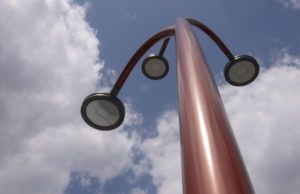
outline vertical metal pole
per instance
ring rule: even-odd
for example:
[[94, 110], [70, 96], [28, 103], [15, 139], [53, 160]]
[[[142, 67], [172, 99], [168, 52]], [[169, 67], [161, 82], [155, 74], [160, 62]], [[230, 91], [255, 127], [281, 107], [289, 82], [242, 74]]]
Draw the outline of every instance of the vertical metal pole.
[[183, 185], [183, 194], [253, 194], [254, 192], [245, 167], [241, 157], [228, 120], [218, 91], [198, 42], [193, 32], [189, 23], [184, 19], [177, 19], [175, 31], [176, 36], [177, 70], [178, 82], [181, 146]]

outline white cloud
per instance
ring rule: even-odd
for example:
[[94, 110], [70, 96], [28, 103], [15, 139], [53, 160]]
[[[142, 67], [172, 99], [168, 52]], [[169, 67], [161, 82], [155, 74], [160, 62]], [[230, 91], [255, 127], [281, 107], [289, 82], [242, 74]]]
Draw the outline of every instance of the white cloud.
[[[25, 1], [3, 0], [0, 3], [0, 125], [0, 193], [7, 194], [54, 194], [62, 193], [69, 180], [69, 176], [72, 171], [88, 171], [91, 175], [99, 177], [102, 182], [119, 174], [131, 161], [131, 150], [135, 141], [134, 135], [130, 137], [121, 129], [108, 133], [96, 131], [84, 124], [80, 116], [80, 105], [85, 96], [96, 90], [96, 84], [100, 82], [99, 90], [107, 90], [101, 83], [103, 68], [103, 64], [98, 62], [99, 44], [94, 32], [85, 21], [85, 7], [75, 5], [71, 0], [29, 0]], [[123, 126], [134, 125], [142, 120], [140, 116], [134, 113], [128, 105], [126, 121]]]
[[270, 194], [277, 194], [284, 193], [295, 194], [299, 192], [300, 188], [300, 169], [298, 164], [300, 163], [299, 150], [299, 146], [300, 133], [298, 123], [300, 111], [300, 90], [298, 89], [300, 82], [300, 58], [291, 55], [284, 51], [279, 55], [272, 68], [264, 71], [256, 82], [249, 86], [244, 88], [235, 88], [227, 86], [221, 88], [221, 92], [230, 118], [243, 154], [257, 193]]
[[150, 163], [149, 174], [151, 174], [153, 178], [153, 183], [157, 186], [158, 194], [170, 193], [174, 194], [178, 194], [182, 193], [181, 182], [181, 169], [180, 154], [179, 139], [178, 120], [177, 111], [167, 111], [161, 115], [157, 121], [156, 128], [158, 132], [158, 136], [153, 138], [148, 139], [143, 142], [141, 148], [146, 156]]
[[[295, 194], [299, 193], [300, 187], [300, 143], [299, 117], [300, 113], [300, 92], [299, 88], [300, 82], [300, 58], [292, 55], [283, 50], [277, 57], [270, 69], [264, 69], [257, 80], [249, 86], [243, 87], [234, 87], [227, 85], [220, 86], [220, 91], [234, 131], [255, 189], [257, 194], [280, 194], [284, 193]], [[178, 135], [178, 120], [176, 112], [169, 111], [159, 117], [157, 126], [158, 136], [145, 141], [143, 147], [144, 153], [149, 159], [152, 166], [148, 171], [154, 177], [154, 182], [158, 187], [158, 193], [181, 193], [181, 181], [179, 155], [180, 155]]]
[[300, 9], [300, 0], [276, 0], [278, 1], [282, 3], [284, 3], [282, 4], [286, 7], [292, 7], [294, 9]]
[[[152, 175], [159, 194], [168, 193], [181, 193], [180, 151], [178, 133], [178, 120], [176, 111], [166, 111], [157, 121], [158, 136], [146, 140], [139, 145], [136, 135], [127, 135], [122, 129], [108, 133], [95, 131], [83, 123], [79, 113], [81, 101], [88, 94], [95, 91], [96, 84], [100, 82], [99, 90], [106, 90], [102, 77], [103, 73], [103, 64], [98, 61], [98, 41], [94, 33], [85, 20], [85, 8], [74, 4], [69, 0], [29, 0], [25, 1], [4, 0], [0, 2], [0, 145], [0, 193], [9, 194], [57, 194], [62, 192], [69, 181], [69, 176], [72, 171], [86, 171], [92, 176], [96, 176], [103, 182], [117, 175], [125, 169], [132, 168], [137, 175], [147, 172]], [[284, 51], [274, 63], [274, 67], [264, 71], [255, 83], [245, 88], [234, 88], [226, 85], [220, 88], [225, 104], [257, 193], [268, 194], [290, 193], [295, 194], [300, 190], [299, 147], [298, 142], [300, 137], [298, 124], [300, 89], [300, 59], [290, 55]], [[141, 116], [133, 111], [131, 106], [127, 105], [127, 114], [123, 127], [134, 126], [141, 123]], [[147, 157], [137, 165], [132, 165], [133, 154], [132, 149], [138, 146]], [[134, 188], [131, 193], [138, 194], [148, 193], [140, 188]], [[115, 75], [113, 71], [109, 75]]]
[[145, 191], [140, 188], [136, 188], [132, 189], [132, 190], [130, 194], [147, 194], [146, 191]]

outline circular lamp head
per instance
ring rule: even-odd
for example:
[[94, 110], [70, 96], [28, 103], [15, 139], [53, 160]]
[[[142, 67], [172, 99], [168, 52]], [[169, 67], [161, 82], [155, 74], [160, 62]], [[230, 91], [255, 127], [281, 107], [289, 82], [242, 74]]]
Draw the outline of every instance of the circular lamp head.
[[81, 107], [81, 113], [82, 117], [87, 124], [96, 129], [101, 130], [111, 130], [116, 128], [121, 125], [124, 119], [125, 114], [125, 110], [124, 106], [120, 100], [119, 99], [108, 94], [98, 93], [97, 93], [89, 95], [84, 101]]
[[143, 61], [142, 67], [142, 71], [147, 78], [155, 80], [161, 79], [166, 76], [169, 70], [169, 68], [168, 61], [162, 56], [151, 55]]
[[244, 55], [236, 57], [233, 61], [231, 61], [226, 64], [224, 71], [224, 75], [227, 82], [232, 85], [235, 86], [244, 86], [249, 84], [255, 80], [259, 73], [259, 65], [258, 63], [253, 57], [245, 55]]

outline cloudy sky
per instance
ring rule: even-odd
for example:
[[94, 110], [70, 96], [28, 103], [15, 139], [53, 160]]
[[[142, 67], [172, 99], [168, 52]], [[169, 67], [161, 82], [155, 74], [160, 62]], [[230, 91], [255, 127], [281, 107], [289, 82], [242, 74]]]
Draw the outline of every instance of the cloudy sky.
[[[235, 55], [250, 54], [258, 59], [261, 65], [261, 72], [257, 80], [249, 86], [236, 88], [225, 83], [221, 73], [227, 60], [212, 42], [201, 32], [197, 32], [198, 36], [218, 85], [227, 112], [253, 184], [257, 194], [298, 194], [300, 189], [300, 128], [298, 123], [300, 116], [300, 0], [253, 0], [249, 1], [231, 0], [189, 0], [185, 1], [175, 0], [112, 0], [108, 1], [100, 0], [0, 0], [0, 194], [164, 194], [168, 193], [181, 194], [180, 150], [178, 133], [177, 94], [174, 40], [170, 43], [165, 56], [170, 62], [170, 73], [164, 80], [154, 81], [144, 78], [139, 64], [118, 96], [126, 105], [126, 120], [118, 129], [108, 132], [96, 131], [85, 124], [81, 118], [79, 109], [85, 96], [97, 91], [109, 91], [114, 82], [129, 58], [141, 43], [160, 29], [173, 24], [177, 17], [193, 17], [206, 23], [221, 37]], [[150, 51], [157, 54], [159, 45]]]

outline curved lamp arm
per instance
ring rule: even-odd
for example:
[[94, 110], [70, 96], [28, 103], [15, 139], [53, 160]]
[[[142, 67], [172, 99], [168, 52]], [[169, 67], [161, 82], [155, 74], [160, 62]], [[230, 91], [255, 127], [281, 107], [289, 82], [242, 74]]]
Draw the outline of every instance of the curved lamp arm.
[[[154, 44], [163, 39], [166, 38], [160, 51], [160, 55], [163, 55], [169, 41], [170, 37], [174, 35], [175, 34], [175, 30], [174, 25], [170, 27], [166, 28], [155, 34], [151, 37], [145, 42], [139, 48], [130, 59], [117, 80], [110, 93], [113, 96], [117, 96], [120, 90], [131, 72], [137, 63], [141, 58]], [[206, 33], [217, 45], [227, 57], [230, 61], [234, 61], [234, 57], [230, 50], [227, 47], [219, 37], [208, 27], [199, 21], [196, 20], [191, 18], [186, 18], [186, 19], [190, 24], [195, 26]]]
[[170, 37], [169, 37], [165, 39], [159, 52], [159, 56], [163, 56], [164, 53], [166, 49], [170, 39]]
[[172, 26], [167, 28], [166, 28], [155, 34], [151, 37], [143, 44], [139, 47], [139, 48], [130, 59], [120, 75], [114, 86], [111, 91], [111, 95], [113, 96], [117, 96], [124, 83], [135, 66], [140, 59], [154, 44], [163, 39], [174, 35], [175, 34], [175, 30], [174, 26]]
[[204, 24], [199, 21], [192, 18], [186, 18], [189, 23], [197, 27], [206, 33], [217, 45], [227, 57], [230, 61], [232, 61], [234, 60], [234, 56], [221, 39], [208, 27]]

